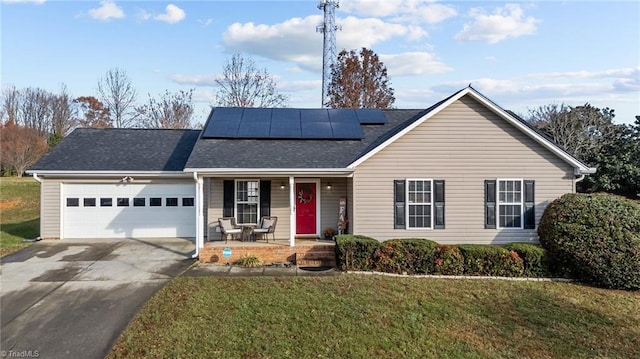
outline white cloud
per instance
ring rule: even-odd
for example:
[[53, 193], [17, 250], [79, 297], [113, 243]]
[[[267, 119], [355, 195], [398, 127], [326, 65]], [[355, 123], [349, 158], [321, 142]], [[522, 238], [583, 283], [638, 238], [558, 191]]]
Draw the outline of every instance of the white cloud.
[[113, 1], [108, 0], [104, 0], [100, 2], [101, 6], [97, 8], [91, 9], [88, 12], [89, 16], [95, 19], [105, 21], [112, 19], [116, 19], [123, 18], [125, 15], [122, 9], [116, 5]]
[[44, 3], [47, 1], [45, 0], [2, 0], [0, 2], [8, 4], [9, 4], [30, 3], [39, 5]]
[[280, 91], [287, 92], [294, 92], [314, 90], [321, 91], [322, 87], [322, 80], [299, 80], [297, 81], [283, 81], [278, 83], [277, 86]]
[[[229, 26], [223, 35], [223, 45], [232, 50], [258, 55], [270, 59], [293, 62], [300, 68], [311, 71], [318, 71], [322, 65], [322, 35], [315, 31], [316, 27], [322, 20], [322, 15], [313, 15], [303, 18], [293, 18], [277, 24], [271, 25], [250, 23], [235, 23]], [[428, 36], [420, 27], [389, 23], [379, 19], [370, 18], [362, 19], [350, 16], [337, 21], [343, 29], [337, 35], [337, 50], [344, 49], [357, 49], [363, 47], [370, 48], [377, 43], [390, 40], [395, 37], [404, 37], [412, 41]]]
[[212, 18], [209, 18], [205, 19], [199, 19], [196, 21], [204, 26], [202, 27], [206, 27], [212, 24], [213, 23], [213, 19]]
[[526, 35], [533, 35], [536, 31], [536, 25], [540, 20], [530, 17], [524, 17], [524, 12], [520, 6], [516, 4], [508, 4], [503, 7], [496, 8], [493, 14], [486, 14], [480, 9], [476, 8], [471, 10], [471, 16], [475, 20], [471, 23], [467, 23], [459, 33], [455, 35], [455, 40], [460, 41], [484, 41], [493, 44], [504, 40], [508, 38], [514, 38]]
[[351, 0], [342, 2], [339, 9], [344, 12], [351, 13], [362, 16], [383, 17], [392, 18], [392, 21], [399, 22], [424, 23], [431, 24], [439, 23], [457, 15], [455, 7], [434, 3], [432, 1], [410, 0]]
[[527, 75], [527, 77], [543, 79], [552, 78], [600, 78], [623, 77], [640, 77], [640, 67], [636, 68], [611, 69], [602, 71], [585, 71], [587, 70], [564, 72], [536, 73]]
[[137, 19], [141, 21], [146, 21], [152, 18], [152, 14], [151, 14], [144, 10], [139, 10], [136, 16]]
[[162, 21], [170, 24], [174, 24], [180, 22], [186, 18], [186, 14], [184, 10], [173, 4], [170, 4], [165, 7], [166, 13], [154, 16], [154, 20]]
[[452, 69], [440, 61], [432, 54], [425, 52], [408, 52], [404, 53], [398, 54], [379, 55], [380, 59], [386, 66], [391, 77], [398, 76], [409, 76], [440, 73], [451, 71]]
[[173, 82], [184, 85], [203, 86], [217, 86], [216, 80], [222, 77], [218, 74], [191, 75], [175, 74], [170, 76], [170, 78]]

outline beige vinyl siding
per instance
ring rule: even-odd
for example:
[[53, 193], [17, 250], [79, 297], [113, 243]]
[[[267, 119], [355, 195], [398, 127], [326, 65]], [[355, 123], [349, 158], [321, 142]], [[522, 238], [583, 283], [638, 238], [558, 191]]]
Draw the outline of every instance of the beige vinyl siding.
[[[337, 230], [339, 213], [339, 204], [340, 198], [347, 198], [347, 186], [348, 178], [326, 178], [321, 180], [321, 223], [320, 234], [322, 235], [321, 231], [325, 228], [330, 227]], [[331, 190], [327, 189], [327, 184], [331, 182]]]
[[40, 236], [45, 239], [60, 239], [61, 217], [61, 180], [43, 179], [40, 189], [41, 189], [41, 193], [40, 224]]
[[[275, 235], [276, 239], [289, 239], [289, 225], [290, 221], [289, 214], [289, 200], [288, 179], [272, 178], [262, 178], [261, 180], [271, 180], [271, 215], [278, 217]], [[208, 189], [203, 193], [206, 199], [205, 204], [208, 204], [205, 210], [209, 225], [212, 227], [211, 236], [213, 240], [220, 240], [220, 233], [216, 231], [217, 221], [223, 214], [223, 178], [206, 178], [205, 180], [209, 182]], [[287, 188], [283, 190], [280, 189], [280, 182], [287, 183]], [[235, 180], [231, 178], [226, 180]]]
[[[514, 241], [537, 241], [536, 230], [508, 229], [484, 229], [484, 179], [535, 179], [536, 224], [548, 202], [566, 193], [573, 192], [574, 184], [573, 168], [568, 164], [469, 96], [465, 96], [392, 143], [357, 167], [353, 176], [355, 206], [353, 215], [354, 233], [366, 235], [382, 240], [405, 237], [429, 238], [441, 243], [502, 243]], [[445, 179], [445, 207], [446, 229], [430, 230], [394, 230], [393, 180], [412, 179]]]

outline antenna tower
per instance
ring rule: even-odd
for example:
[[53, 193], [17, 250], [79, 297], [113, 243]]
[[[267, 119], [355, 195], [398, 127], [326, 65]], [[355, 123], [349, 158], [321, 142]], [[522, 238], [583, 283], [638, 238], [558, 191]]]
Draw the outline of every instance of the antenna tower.
[[318, 9], [323, 10], [324, 14], [323, 23], [316, 27], [316, 31], [323, 33], [323, 66], [322, 89], [322, 107], [325, 107], [325, 104], [328, 100], [328, 91], [331, 81], [331, 68], [333, 64], [335, 64], [337, 56], [336, 51], [336, 31], [341, 29], [341, 27], [335, 24], [335, 9], [339, 7], [339, 0], [319, 0]]

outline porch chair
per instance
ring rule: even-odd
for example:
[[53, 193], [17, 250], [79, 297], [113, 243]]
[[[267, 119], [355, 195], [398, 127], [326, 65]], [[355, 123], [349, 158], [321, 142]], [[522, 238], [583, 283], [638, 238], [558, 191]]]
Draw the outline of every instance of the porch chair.
[[224, 217], [218, 219], [221, 234], [221, 238], [223, 235], [225, 239], [225, 243], [227, 243], [229, 235], [234, 238], [242, 233], [242, 228], [236, 225], [235, 218], [233, 217]]
[[275, 242], [275, 230], [277, 221], [277, 217], [273, 216], [262, 216], [261, 219], [260, 226], [253, 229], [253, 233], [257, 236], [264, 237], [264, 238], [268, 244], [268, 234], [273, 234], [273, 239]]

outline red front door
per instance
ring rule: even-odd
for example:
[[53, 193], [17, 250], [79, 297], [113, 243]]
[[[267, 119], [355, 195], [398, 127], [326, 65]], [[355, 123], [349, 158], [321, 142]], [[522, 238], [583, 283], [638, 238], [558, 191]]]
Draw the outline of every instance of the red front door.
[[296, 234], [317, 234], [316, 221], [316, 183], [296, 183], [295, 187], [296, 193]]

